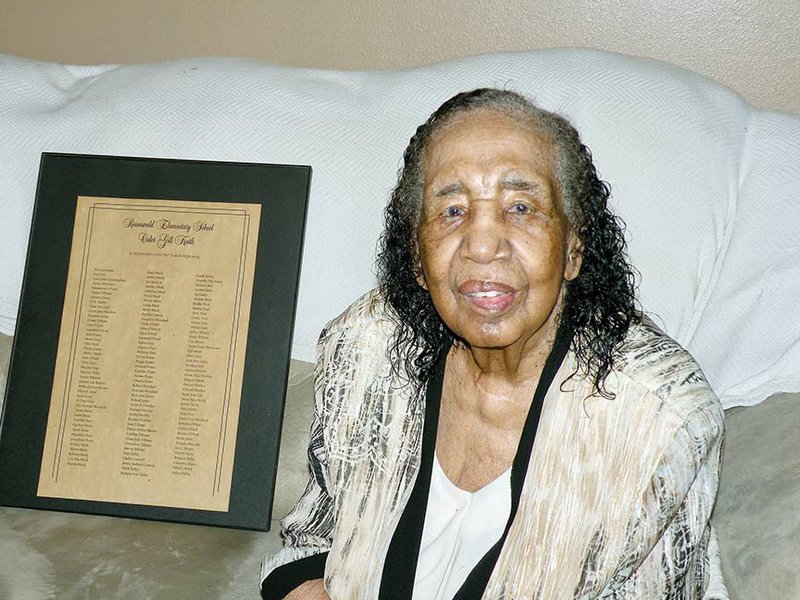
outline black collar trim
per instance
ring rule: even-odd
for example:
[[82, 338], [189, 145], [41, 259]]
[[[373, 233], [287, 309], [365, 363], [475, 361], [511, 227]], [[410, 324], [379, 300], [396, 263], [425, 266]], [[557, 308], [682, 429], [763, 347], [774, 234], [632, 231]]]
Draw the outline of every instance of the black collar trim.
[[[379, 598], [389, 600], [411, 600], [427, 505], [435, 447], [442, 388], [447, 355], [452, 345], [452, 340], [447, 340], [440, 354], [434, 374], [427, 386], [425, 416], [422, 438], [422, 452], [419, 470], [412, 492], [400, 518], [389, 546], [383, 569]], [[546, 361], [533, 398], [512, 464], [511, 479], [511, 511], [504, 531], [500, 539], [484, 556], [473, 569], [453, 600], [472, 600], [481, 597], [497, 561], [517, 512], [545, 397], [569, 349], [573, 335], [572, 329], [562, 323], [558, 330], [553, 347]]]

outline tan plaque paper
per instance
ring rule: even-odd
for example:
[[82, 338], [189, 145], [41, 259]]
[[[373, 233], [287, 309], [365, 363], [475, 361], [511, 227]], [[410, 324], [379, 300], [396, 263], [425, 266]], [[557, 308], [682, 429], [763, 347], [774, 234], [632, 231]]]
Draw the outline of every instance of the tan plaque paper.
[[38, 488], [38, 496], [219, 511], [228, 511], [258, 235], [260, 204], [249, 204], [78, 197], [50, 407]]

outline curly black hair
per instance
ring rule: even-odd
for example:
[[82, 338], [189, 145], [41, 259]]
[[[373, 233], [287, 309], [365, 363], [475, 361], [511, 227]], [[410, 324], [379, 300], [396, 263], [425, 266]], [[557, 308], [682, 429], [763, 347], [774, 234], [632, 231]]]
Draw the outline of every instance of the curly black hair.
[[379, 286], [398, 324], [389, 352], [393, 365], [402, 365], [413, 384], [424, 385], [432, 376], [437, 358], [446, 339], [453, 336], [434, 308], [430, 295], [418, 282], [420, 271], [415, 242], [422, 212], [423, 166], [427, 146], [436, 133], [456, 116], [473, 111], [502, 112], [529, 126], [552, 143], [556, 177], [563, 206], [568, 222], [582, 243], [583, 255], [579, 277], [567, 282], [560, 320], [570, 325], [573, 331], [572, 349], [577, 358], [578, 370], [592, 378], [594, 391], [606, 397], [612, 397], [603, 385], [630, 325], [638, 317], [635, 305], [635, 274], [627, 259], [623, 223], [608, 207], [610, 186], [598, 177], [590, 151], [581, 141], [578, 132], [564, 117], [540, 108], [518, 93], [501, 89], [483, 88], [457, 94], [442, 104], [416, 131], [405, 150], [403, 166], [385, 211], [385, 227], [380, 239], [377, 266]]

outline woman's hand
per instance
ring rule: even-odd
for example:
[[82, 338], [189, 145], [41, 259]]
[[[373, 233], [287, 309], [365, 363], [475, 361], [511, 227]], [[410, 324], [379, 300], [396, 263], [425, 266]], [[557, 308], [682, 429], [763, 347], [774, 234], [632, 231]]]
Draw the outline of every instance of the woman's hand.
[[331, 600], [324, 588], [323, 579], [314, 579], [305, 582], [293, 590], [286, 596], [284, 600]]

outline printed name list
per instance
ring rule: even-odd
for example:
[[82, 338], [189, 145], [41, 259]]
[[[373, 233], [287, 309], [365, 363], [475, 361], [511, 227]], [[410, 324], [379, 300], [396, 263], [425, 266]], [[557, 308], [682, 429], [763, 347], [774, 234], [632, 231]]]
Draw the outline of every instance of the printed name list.
[[227, 511], [230, 496], [261, 205], [205, 202], [78, 197], [52, 394], [38, 492], [39, 496], [221, 511]]

